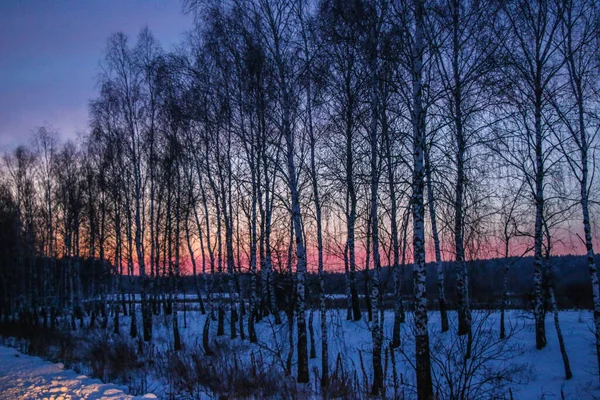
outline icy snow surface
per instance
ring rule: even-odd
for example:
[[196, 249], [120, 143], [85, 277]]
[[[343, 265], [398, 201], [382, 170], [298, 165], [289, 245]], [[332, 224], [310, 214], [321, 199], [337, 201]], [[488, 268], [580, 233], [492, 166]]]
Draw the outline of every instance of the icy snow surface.
[[24, 355], [12, 348], [0, 347], [0, 400], [32, 399], [39, 400], [45, 399], [52, 400], [75, 400], [84, 399], [93, 400], [108, 399], [112, 400], [123, 399], [157, 398], [151, 394], [143, 397], [135, 397], [127, 395], [122, 391], [126, 388], [116, 386], [112, 384], [105, 384], [96, 379], [91, 379], [86, 376], [80, 375], [71, 370], [64, 370], [61, 364], [53, 364], [36, 357]]

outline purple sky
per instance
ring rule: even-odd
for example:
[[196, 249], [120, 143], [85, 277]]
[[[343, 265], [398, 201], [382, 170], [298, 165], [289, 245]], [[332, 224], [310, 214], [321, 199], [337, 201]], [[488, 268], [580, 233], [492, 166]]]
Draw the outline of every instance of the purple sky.
[[183, 40], [183, 33], [192, 27], [192, 17], [181, 13], [181, 0], [0, 0], [0, 153], [10, 150], [20, 144], [30, 143], [31, 132], [38, 126], [49, 124], [59, 131], [63, 139], [76, 137], [77, 133], [87, 129], [87, 108], [89, 100], [96, 95], [96, 79], [108, 36], [116, 31], [123, 31], [134, 41], [141, 28], [147, 24], [165, 50]]

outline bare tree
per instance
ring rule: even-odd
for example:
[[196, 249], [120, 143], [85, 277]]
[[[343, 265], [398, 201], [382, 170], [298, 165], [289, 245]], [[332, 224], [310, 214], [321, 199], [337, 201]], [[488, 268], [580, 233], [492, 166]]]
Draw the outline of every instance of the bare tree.
[[561, 51], [564, 59], [568, 80], [565, 86], [565, 95], [552, 102], [566, 131], [567, 141], [561, 141], [561, 148], [573, 175], [579, 184], [580, 192], [580, 204], [582, 212], [585, 245], [592, 288], [594, 307], [594, 324], [597, 356], [600, 376], [600, 283], [598, 276], [593, 243], [590, 210], [590, 189], [593, 182], [593, 172], [590, 177], [590, 162], [593, 162], [596, 137], [599, 127], [591, 111], [593, 102], [597, 96], [596, 74], [598, 53], [597, 48], [600, 37], [597, 28], [599, 10], [594, 1], [580, 1], [566, 0], [561, 3], [562, 8], [560, 32], [561, 42]]
[[[503, 149], [501, 157], [512, 157], [511, 163], [519, 168], [525, 175], [533, 197], [536, 209], [534, 244], [534, 312], [536, 323], [536, 347], [541, 350], [546, 344], [544, 317], [544, 299], [542, 287], [543, 264], [542, 244], [543, 240], [544, 190], [544, 179], [551, 164], [550, 160], [553, 146], [549, 143], [548, 114], [550, 105], [548, 101], [554, 79], [561, 67], [562, 63], [558, 56], [559, 49], [554, 39], [560, 27], [560, 4], [556, 1], [539, 0], [534, 2], [526, 1], [517, 1], [504, 5], [502, 14], [505, 19], [509, 36], [501, 42], [509, 62], [506, 78], [512, 80], [511, 100], [516, 109], [514, 138], [518, 138], [524, 147], [517, 149]], [[524, 151], [526, 155], [519, 160], [514, 160], [515, 152]]]
[[[414, 18], [414, 31], [405, 33], [406, 37], [404, 44], [407, 48], [412, 87], [411, 106], [410, 112], [413, 136], [412, 140], [413, 150], [413, 172], [411, 205], [413, 224], [413, 263], [415, 310], [414, 314], [415, 328], [417, 387], [417, 392], [419, 399], [432, 399], [433, 395], [429, 341], [427, 307], [425, 255], [425, 234], [424, 219], [425, 215], [424, 200], [425, 175], [424, 156], [426, 149], [425, 112], [423, 105], [423, 68], [425, 49], [425, 5], [423, 0], [416, 0], [405, 3], [404, 16]], [[405, 21], [398, 22], [408, 27], [412, 25]]]

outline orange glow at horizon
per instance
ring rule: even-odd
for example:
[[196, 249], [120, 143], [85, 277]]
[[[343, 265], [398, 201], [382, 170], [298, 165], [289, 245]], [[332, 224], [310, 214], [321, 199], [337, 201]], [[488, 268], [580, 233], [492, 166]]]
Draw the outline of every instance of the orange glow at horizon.
[[[479, 243], [473, 244], [467, 244], [467, 261], [503, 258], [505, 245], [499, 238], [490, 237]], [[552, 255], [586, 255], [585, 245], [571, 227], [555, 235], [552, 251]], [[341, 273], [345, 272], [344, 251], [337, 243], [337, 249], [334, 243], [325, 241], [323, 254], [325, 271]], [[509, 256], [532, 256], [534, 251], [530, 250], [533, 238], [512, 239], [509, 251]], [[274, 269], [285, 271], [287, 267], [288, 246], [281, 243], [279, 248], [272, 246], [272, 260]], [[249, 251], [241, 246], [237, 255], [238, 247], [234, 244], [234, 260], [236, 272], [241, 265], [241, 272], [249, 272]], [[364, 271], [366, 262], [367, 254], [364, 240], [357, 240], [355, 247], [356, 271]], [[186, 242], [181, 244], [180, 268], [181, 274], [188, 275], [192, 273], [192, 265]], [[307, 249], [307, 267], [309, 272], [317, 272], [318, 266], [318, 252], [315, 245], [309, 243]], [[454, 261], [454, 243], [450, 240], [446, 240], [441, 243], [442, 262], [447, 263]], [[381, 266], [385, 267], [393, 265], [393, 253], [388, 243], [383, 243], [380, 247]], [[197, 273], [201, 275], [203, 262], [199, 241], [195, 238], [192, 246], [194, 250]], [[430, 237], [426, 237], [426, 263], [435, 262], [434, 244]], [[412, 264], [412, 236], [409, 235], [406, 251], [406, 265]], [[106, 257], [114, 264], [114, 249], [108, 244], [109, 249], [105, 249]], [[122, 269], [126, 275], [128, 267], [127, 253], [124, 248]], [[206, 273], [210, 273], [211, 267], [207, 249], [205, 261]], [[134, 252], [134, 274], [139, 275], [139, 265]], [[223, 273], [227, 273], [227, 265], [226, 254], [222, 254]], [[146, 273], [150, 274], [150, 260], [148, 255], [145, 260]], [[257, 254], [257, 271], [260, 271], [260, 254]], [[292, 255], [293, 259], [292, 268], [296, 268], [295, 250]], [[372, 254], [369, 263], [369, 269], [373, 268]], [[599, 248], [598, 240], [594, 240], [595, 249]], [[215, 265], [218, 262], [215, 248]], [[162, 271], [164, 267], [160, 265], [159, 270]]]

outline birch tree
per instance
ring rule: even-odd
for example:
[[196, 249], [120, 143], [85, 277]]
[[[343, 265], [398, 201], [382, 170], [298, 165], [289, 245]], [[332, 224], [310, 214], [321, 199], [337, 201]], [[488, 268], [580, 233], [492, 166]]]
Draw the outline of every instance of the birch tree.
[[600, 38], [597, 27], [599, 15], [598, 5], [594, 2], [585, 0], [581, 1], [566, 0], [561, 3], [563, 8], [560, 28], [561, 46], [560, 50], [564, 58], [565, 68], [567, 72], [566, 96], [560, 97], [553, 103], [566, 132], [567, 140], [562, 146], [562, 151], [574, 177], [579, 185], [580, 193], [579, 200], [581, 208], [587, 261], [592, 287], [596, 351], [600, 378], [600, 288], [593, 244], [590, 207], [590, 193], [593, 182], [593, 171], [590, 176], [590, 164], [594, 162], [595, 143], [599, 127], [593, 115], [597, 98], [597, 69], [598, 45]]
[[423, 68], [425, 49], [425, 5], [423, 0], [414, 0], [407, 8], [412, 12], [413, 22], [410, 26], [414, 26], [414, 31], [406, 33], [405, 45], [411, 57], [409, 64], [411, 74], [412, 94], [411, 112], [413, 155], [412, 197], [411, 202], [413, 225], [413, 248], [414, 260], [413, 264], [415, 308], [414, 316], [415, 322], [415, 331], [417, 387], [417, 392], [419, 399], [429, 399], [433, 398], [428, 326], [426, 286], [425, 247], [425, 234], [424, 219], [425, 215], [424, 202], [425, 171], [424, 162], [424, 155], [426, 150], [425, 113], [423, 106]]
[[[354, 7], [346, 7], [342, 4], [334, 1], [328, 1], [321, 4], [319, 17], [321, 21], [320, 32], [324, 39], [324, 57], [331, 61], [327, 78], [327, 103], [329, 107], [330, 131], [341, 134], [343, 146], [342, 151], [340, 180], [345, 190], [346, 200], [344, 204], [344, 213], [346, 221], [346, 240], [344, 253], [347, 260], [348, 270], [346, 279], [347, 311], [347, 319], [360, 320], [361, 315], [356, 278], [356, 233], [358, 198], [358, 189], [356, 184], [359, 160], [355, 153], [358, 145], [358, 127], [361, 121], [360, 115], [362, 108], [359, 99], [363, 92], [364, 73], [357, 46], [360, 31], [357, 27], [359, 17]], [[335, 148], [337, 142], [330, 145]]]
[[543, 265], [543, 252], [544, 179], [550, 166], [550, 161], [552, 147], [549, 143], [548, 113], [550, 107], [549, 100], [554, 78], [559, 71], [562, 63], [558, 56], [559, 50], [555, 39], [560, 27], [560, 3], [553, 0], [538, 0], [534, 1], [517, 1], [503, 5], [503, 14], [510, 35], [501, 42], [509, 62], [506, 78], [514, 81], [512, 99], [517, 112], [517, 116], [515, 137], [520, 138], [523, 147], [519, 150], [513, 149], [503, 149], [503, 157], [515, 156], [515, 151], [524, 151], [528, 155], [515, 163], [525, 175], [535, 205], [534, 266], [533, 290], [534, 294], [533, 306], [536, 326], [536, 348], [541, 349], [546, 346], [544, 299], [542, 287]]

